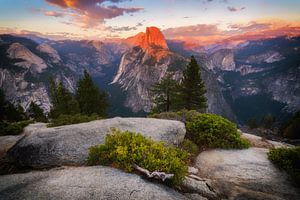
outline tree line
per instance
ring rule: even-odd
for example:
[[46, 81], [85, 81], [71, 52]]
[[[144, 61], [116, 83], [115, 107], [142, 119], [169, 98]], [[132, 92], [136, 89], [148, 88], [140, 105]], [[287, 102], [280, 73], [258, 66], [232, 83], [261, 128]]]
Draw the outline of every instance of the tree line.
[[[0, 91], [0, 112], [1, 110], [0, 120], [10, 122], [26, 120], [30, 118], [39, 122], [47, 122], [49, 117], [51, 119], [56, 119], [63, 115], [73, 116], [77, 114], [88, 116], [96, 115], [102, 118], [107, 116], [108, 101], [106, 92], [103, 91], [96, 86], [89, 73], [85, 70], [81, 79], [77, 83], [77, 87], [74, 94], [67, 89], [61, 81], [57, 82], [51, 77], [49, 81], [49, 92], [52, 105], [47, 116], [45, 115], [43, 110], [34, 102], [31, 103], [26, 113], [20, 105], [15, 106], [5, 99], [4, 93]], [[207, 107], [207, 100], [205, 96], [205, 85], [201, 78], [200, 66], [192, 55], [190, 62], [184, 70], [182, 79], [178, 82], [172, 78], [172, 74], [167, 74], [162, 80], [152, 86], [151, 92], [153, 99], [154, 106], [152, 112], [157, 113], [184, 109], [201, 111], [205, 111]]]

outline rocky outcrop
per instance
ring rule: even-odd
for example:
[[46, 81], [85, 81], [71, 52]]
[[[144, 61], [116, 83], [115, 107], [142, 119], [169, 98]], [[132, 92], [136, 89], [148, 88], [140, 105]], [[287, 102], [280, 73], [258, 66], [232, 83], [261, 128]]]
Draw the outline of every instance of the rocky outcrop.
[[122, 131], [126, 131], [127, 130], [143, 134], [145, 136], [153, 139], [157, 141], [162, 141], [168, 144], [173, 144], [178, 145], [183, 139], [185, 135], [185, 127], [183, 123], [177, 121], [141, 118], [112, 118], [114, 119], [99, 120], [86, 123], [50, 128], [46, 128], [41, 126], [25, 129], [26, 136], [16, 145], [9, 151], [8, 156], [9, 160], [17, 165], [37, 168], [58, 166], [65, 165], [84, 165], [88, 155], [88, 149], [92, 146], [103, 143], [106, 135], [110, 133], [112, 128], [116, 128]]
[[30, 51], [26, 47], [19, 43], [14, 43], [10, 45], [7, 51], [8, 54], [11, 59], [20, 59], [24, 61], [16, 62], [15, 65], [23, 68], [33, 70], [31, 71], [41, 73], [45, 68], [46, 70], [47, 66], [44, 60]]
[[249, 56], [245, 62], [248, 63], [260, 64], [264, 62], [267, 63], [272, 63], [277, 62], [285, 58], [278, 52], [271, 50], [268, 51], [257, 55], [253, 55]]
[[150, 91], [149, 91], [153, 84], [154, 84], [163, 78], [171, 65], [177, 62], [181, 62], [184, 58], [163, 49], [154, 49], [145, 51], [139, 47], [135, 47], [125, 53], [122, 57], [119, 69], [112, 83], [116, 83], [121, 86], [121, 88], [127, 92], [127, 97], [125, 102], [125, 106], [131, 108], [134, 112], [143, 111], [150, 112], [152, 105]]
[[39, 50], [39, 51], [47, 54], [53, 59], [51, 60], [53, 63], [57, 63], [61, 61], [61, 59], [57, 51], [51, 47], [51, 46], [46, 43], [42, 43], [44, 44], [41, 44], [37, 46], [37, 50]]
[[141, 32], [134, 36], [126, 39], [126, 42], [134, 46], [140, 46], [143, 50], [153, 47], [159, 47], [164, 49], [168, 49], [168, 46], [163, 34], [161, 32], [158, 27], [147, 27], [146, 29], [146, 33]]
[[[111, 83], [120, 85], [123, 90], [127, 92], [127, 97], [125, 102], [125, 106], [131, 108], [135, 112], [142, 111], [149, 112], [152, 107], [150, 88], [157, 82], [162, 79], [170, 68], [178, 66], [178, 63], [185, 63], [185, 59], [183, 57], [169, 51], [164, 37], [157, 27], [148, 27], [145, 33], [141, 33], [133, 37], [127, 39], [127, 42], [133, 45], [134, 47], [125, 52], [122, 56], [118, 71]], [[174, 72], [179, 69], [175, 69]]]
[[199, 169], [199, 176], [212, 179], [214, 188], [230, 199], [259, 199], [263, 200], [284, 199], [299, 199], [300, 195], [299, 191], [290, 183], [286, 174], [278, 169], [268, 160], [267, 155], [268, 150], [263, 148], [252, 148], [244, 150], [211, 150], [202, 152], [196, 159], [196, 165]]
[[6, 155], [7, 151], [17, 143], [20, 139], [24, 137], [24, 135], [18, 135], [16, 136], [11, 135], [7, 136], [0, 136], [0, 160], [4, 158]]
[[236, 66], [234, 59], [234, 54], [232, 50], [228, 49], [221, 49], [213, 53], [208, 57], [208, 61], [207, 66], [209, 69], [217, 70], [230, 71], [234, 71]]
[[85, 167], [53, 169], [49, 171], [32, 172], [28, 173], [0, 176], [0, 199], [5, 200], [24, 200], [36, 198], [37, 199], [56, 199], [67, 200], [72, 199], [76, 200], [83, 199], [118, 199], [127, 200], [131, 199], [160, 200], [186, 200], [186, 197], [172, 189], [162, 185], [149, 182], [143, 179], [138, 175], [126, 173], [119, 170], [107, 167], [96, 166], [94, 167]]

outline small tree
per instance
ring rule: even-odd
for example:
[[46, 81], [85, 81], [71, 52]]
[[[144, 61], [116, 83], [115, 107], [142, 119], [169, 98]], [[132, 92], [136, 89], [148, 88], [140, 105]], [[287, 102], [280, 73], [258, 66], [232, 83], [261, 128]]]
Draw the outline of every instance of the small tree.
[[56, 118], [63, 114], [68, 115], [72, 114], [76, 114], [80, 112], [78, 104], [73, 95], [66, 89], [62, 83], [63, 82], [59, 82], [57, 85], [53, 80], [54, 79], [50, 80], [50, 91], [52, 103], [53, 105], [50, 111], [50, 114], [51, 118]]
[[151, 93], [153, 93], [153, 102], [155, 106], [152, 111], [154, 113], [168, 112], [169, 111], [174, 107], [175, 101], [176, 91], [178, 88], [178, 83], [173, 79], [172, 78], [172, 74], [167, 74], [161, 81], [153, 85], [152, 90], [151, 88]]
[[204, 83], [201, 77], [200, 67], [199, 66], [193, 55], [190, 62], [186, 68], [183, 72], [183, 77], [180, 86], [180, 91], [181, 109], [195, 110], [200, 111], [206, 110], [207, 106], [207, 100], [205, 96], [206, 91]]
[[106, 116], [106, 110], [108, 106], [107, 97], [106, 93], [102, 91], [94, 84], [92, 79], [88, 72], [85, 69], [83, 78], [78, 82], [77, 87], [76, 95], [76, 99], [79, 104], [81, 114], [90, 115], [94, 113], [98, 114], [100, 116]]
[[28, 112], [28, 116], [38, 122], [47, 122], [47, 118], [44, 113], [43, 110], [44, 109], [41, 109], [38, 105], [33, 102], [31, 102], [29, 107], [27, 111]]

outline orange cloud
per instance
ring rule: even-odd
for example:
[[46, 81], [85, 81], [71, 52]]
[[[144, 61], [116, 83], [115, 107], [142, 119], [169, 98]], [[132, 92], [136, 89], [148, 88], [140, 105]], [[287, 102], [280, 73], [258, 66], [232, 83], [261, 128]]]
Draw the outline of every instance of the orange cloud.
[[[131, 13], [138, 12], [144, 8], [139, 8], [133, 7], [125, 8], [116, 6], [115, 4], [122, 2], [127, 0], [45, 0], [48, 4], [57, 6], [63, 10], [71, 17], [73, 21], [79, 25], [84, 28], [94, 28], [104, 23], [104, 19], [111, 19], [125, 14], [126, 13]], [[106, 6], [104, 5], [105, 1], [112, 5]], [[68, 13], [67, 11], [72, 11]]]

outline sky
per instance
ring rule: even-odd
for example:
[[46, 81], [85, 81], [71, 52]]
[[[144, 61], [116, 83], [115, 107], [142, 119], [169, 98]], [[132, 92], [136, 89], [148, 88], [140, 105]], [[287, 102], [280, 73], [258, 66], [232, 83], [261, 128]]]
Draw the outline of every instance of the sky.
[[238, 40], [242, 37], [254, 37], [270, 35], [275, 36], [282, 34], [300, 35], [300, 0], [0, 0], [0, 33], [34, 34], [52, 39], [90, 39], [117, 38], [125, 38], [146, 30], [144, 29], [148, 26], [156, 26], [162, 30], [167, 39], [197, 41], [203, 42], [226, 40], [227, 38]]

